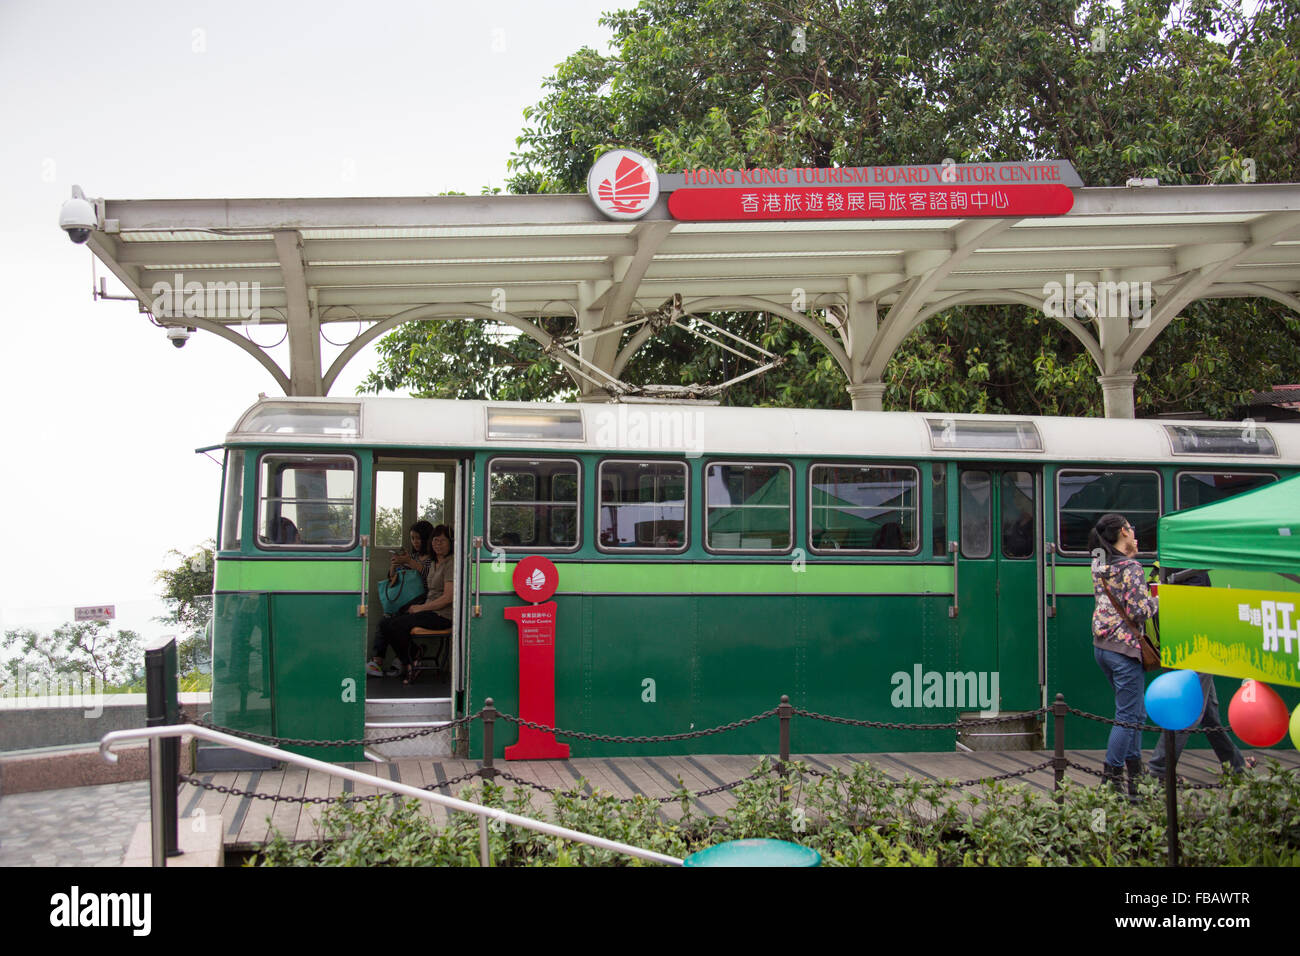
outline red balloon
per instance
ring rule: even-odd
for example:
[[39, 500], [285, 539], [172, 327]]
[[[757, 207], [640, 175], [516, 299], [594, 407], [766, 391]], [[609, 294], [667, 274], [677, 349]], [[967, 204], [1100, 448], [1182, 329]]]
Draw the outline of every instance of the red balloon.
[[1279, 742], [1287, 734], [1289, 723], [1289, 713], [1284, 701], [1270, 686], [1258, 681], [1246, 680], [1231, 700], [1228, 713], [1230, 726], [1240, 739], [1254, 747], [1269, 747]]

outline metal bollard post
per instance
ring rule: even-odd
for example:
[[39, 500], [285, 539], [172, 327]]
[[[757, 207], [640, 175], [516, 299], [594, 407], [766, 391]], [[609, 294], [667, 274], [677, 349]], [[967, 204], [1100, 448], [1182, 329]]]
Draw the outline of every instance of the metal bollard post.
[[[179, 737], [149, 741], [152, 865], [159, 867], [166, 866], [166, 857], [179, 856], [178, 837]], [[146, 727], [173, 725], [179, 723], [179, 708], [177, 696], [177, 656], [176, 643], [173, 637], [160, 646], [147, 649], [145, 653], [146, 687]]]
[[[777, 768], [783, 784], [788, 774], [788, 764], [790, 757], [790, 726], [793, 710], [788, 695], [782, 695], [777, 709], [779, 721], [779, 755]], [[780, 791], [780, 802], [785, 802], [786, 796], [784, 784]]]
[[480, 814], [479, 819], [480, 861], [480, 866], [486, 868], [492, 865], [489, 845], [488, 826], [487, 817]]
[[1175, 867], [1179, 865], [1179, 849], [1176, 766], [1177, 762], [1176, 733], [1171, 730], [1163, 730], [1166, 758], [1165, 780], [1169, 866]]
[[1061, 789], [1067, 763], [1065, 755], [1065, 720], [1067, 709], [1063, 693], [1057, 693], [1052, 708], [1053, 718], [1054, 754], [1052, 762], [1054, 770], [1054, 800], [1059, 804], [1062, 800], [1064, 795]]
[[483, 727], [483, 749], [482, 764], [480, 775], [486, 780], [494, 780], [498, 772], [494, 766], [494, 723], [496, 719], [497, 712], [494, 706], [494, 699], [489, 697], [485, 701], [482, 713]]

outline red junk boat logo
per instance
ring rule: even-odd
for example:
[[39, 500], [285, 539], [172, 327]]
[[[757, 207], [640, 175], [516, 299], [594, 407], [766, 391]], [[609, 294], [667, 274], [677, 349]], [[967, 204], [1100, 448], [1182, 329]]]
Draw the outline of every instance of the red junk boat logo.
[[640, 218], [652, 208], [659, 195], [659, 185], [654, 163], [645, 156], [630, 150], [614, 150], [601, 156], [589, 171], [587, 184], [589, 196], [598, 209], [611, 218], [625, 220]]

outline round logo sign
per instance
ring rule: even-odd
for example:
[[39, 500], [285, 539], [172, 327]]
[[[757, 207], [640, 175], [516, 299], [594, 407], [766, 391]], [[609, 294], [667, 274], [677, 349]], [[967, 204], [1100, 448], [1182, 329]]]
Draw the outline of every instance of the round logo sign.
[[641, 218], [653, 206], [659, 196], [659, 185], [656, 167], [652, 160], [634, 151], [618, 149], [603, 154], [590, 169], [587, 179], [588, 196], [599, 210], [612, 219], [631, 220]]
[[533, 603], [545, 602], [553, 595], [558, 586], [558, 572], [553, 562], [542, 556], [531, 556], [523, 559], [516, 565], [512, 581], [515, 592], [521, 599]]

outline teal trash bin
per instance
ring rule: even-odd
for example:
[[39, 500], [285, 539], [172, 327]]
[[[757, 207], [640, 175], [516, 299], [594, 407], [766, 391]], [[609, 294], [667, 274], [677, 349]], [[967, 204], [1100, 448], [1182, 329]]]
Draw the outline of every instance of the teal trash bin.
[[689, 867], [815, 867], [820, 865], [821, 857], [817, 851], [792, 842], [770, 839], [745, 839], [721, 843], [692, 854], [684, 860], [683, 865]]

